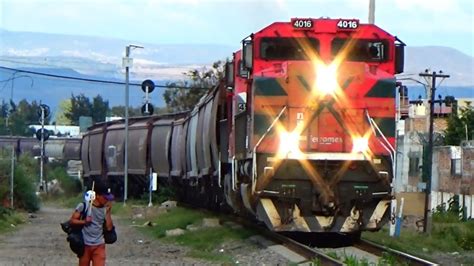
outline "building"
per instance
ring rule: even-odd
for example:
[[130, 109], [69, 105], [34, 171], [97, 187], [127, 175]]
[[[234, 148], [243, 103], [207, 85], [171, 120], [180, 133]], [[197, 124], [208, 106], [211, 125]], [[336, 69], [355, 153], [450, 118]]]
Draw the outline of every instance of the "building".
[[[75, 126], [55, 125], [44, 125], [44, 128], [49, 131], [53, 131], [54, 135], [58, 135], [72, 137], [76, 137], [80, 136], [80, 130], [79, 126]], [[35, 132], [40, 129], [41, 129], [41, 125], [31, 125], [28, 127], [35, 130]]]
[[[447, 207], [454, 196], [458, 195], [461, 203], [466, 209], [467, 217], [471, 217], [474, 212], [474, 141], [465, 141], [459, 146], [442, 146], [441, 137], [448, 126], [447, 119], [451, 113], [456, 111], [456, 107], [461, 108], [469, 105], [474, 99], [462, 99], [459, 103], [449, 106], [443, 104], [435, 103], [433, 124], [434, 128], [434, 140], [431, 183], [431, 208], [435, 209], [440, 206]], [[425, 107], [427, 103], [419, 105], [420, 101], [413, 101], [408, 109], [408, 117], [404, 120], [399, 120], [397, 128], [397, 150], [394, 189], [398, 196], [403, 193], [403, 197], [413, 200], [411, 205], [419, 207], [424, 206], [424, 193], [425, 183], [422, 178], [423, 150], [423, 144], [428, 144], [429, 120], [429, 109]], [[419, 208], [415, 215], [422, 215], [423, 208]], [[410, 194], [404, 192], [420, 192]]]

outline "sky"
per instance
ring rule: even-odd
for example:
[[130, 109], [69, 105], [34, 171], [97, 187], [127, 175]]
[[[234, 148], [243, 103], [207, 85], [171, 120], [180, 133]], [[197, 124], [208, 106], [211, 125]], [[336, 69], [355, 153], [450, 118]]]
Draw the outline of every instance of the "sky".
[[[29, 0], [0, 0], [0, 28], [13, 31], [41, 32], [108, 37], [155, 44], [200, 43], [224, 44], [238, 47], [241, 40], [250, 34], [276, 21], [290, 21], [291, 17], [310, 18], [328, 17], [333, 18], [359, 18], [362, 24], [367, 22], [369, 0], [184, 0]], [[474, 0], [376, 0], [375, 24], [398, 37], [410, 46], [446, 46], [455, 48], [468, 55], [474, 56]]]

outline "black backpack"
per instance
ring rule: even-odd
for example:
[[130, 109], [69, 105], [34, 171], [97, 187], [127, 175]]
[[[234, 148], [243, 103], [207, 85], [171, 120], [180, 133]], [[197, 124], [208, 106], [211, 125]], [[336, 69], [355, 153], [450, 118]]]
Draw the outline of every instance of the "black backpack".
[[[84, 244], [82, 232], [82, 226], [73, 226], [71, 225], [69, 220], [60, 224], [62, 229], [66, 234], [67, 232], [67, 237], [66, 239], [69, 243], [70, 248], [79, 258], [83, 256], [84, 252]], [[80, 220], [84, 219], [86, 215], [86, 204], [84, 201], [83, 203], [84, 206], [80, 216]]]

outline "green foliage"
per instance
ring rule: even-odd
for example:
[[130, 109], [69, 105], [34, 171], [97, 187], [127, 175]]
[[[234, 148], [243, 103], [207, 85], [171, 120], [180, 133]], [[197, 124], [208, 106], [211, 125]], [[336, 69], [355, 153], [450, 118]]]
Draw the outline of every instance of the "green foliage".
[[71, 121], [73, 125], [79, 125], [79, 117], [82, 116], [91, 116], [92, 105], [90, 102], [89, 98], [88, 98], [83, 94], [81, 94], [76, 96], [75, 97], [73, 93], [71, 96], [71, 108], [70, 112], [65, 112], [65, 117]]
[[[15, 162], [14, 179], [14, 203], [16, 208], [20, 208], [29, 211], [35, 211], [39, 209], [39, 199], [36, 195], [35, 181], [37, 170], [36, 161], [27, 155], [23, 155]], [[10, 188], [9, 180], [11, 171], [11, 162], [9, 159], [12, 154], [8, 151], [1, 150], [0, 153], [0, 200], [5, 200], [9, 198]]]
[[65, 99], [59, 103], [58, 110], [56, 111], [55, 118], [56, 125], [71, 125], [72, 123], [72, 121], [68, 118], [66, 117], [66, 113], [67, 113], [71, 112], [72, 104], [70, 99]]
[[24, 223], [25, 221], [24, 217], [20, 214], [13, 211], [9, 209], [3, 208], [5, 207], [0, 206], [0, 233], [11, 231], [16, 225]]
[[0, 118], [6, 118], [9, 112], [9, 108], [7, 103], [3, 100], [2, 101], [0, 104]]
[[364, 258], [359, 260], [356, 256], [352, 255], [350, 255], [344, 254], [344, 259], [343, 261], [346, 265], [351, 266], [369, 266], [369, 264], [368, 260]]
[[[200, 70], [196, 69], [183, 73], [187, 79], [183, 81], [170, 83], [167, 84], [167, 88], [163, 96], [165, 100], [167, 107], [171, 112], [175, 112], [189, 110], [193, 108], [202, 96], [209, 92], [224, 76], [224, 62], [218, 61], [213, 64], [211, 69], [207, 69], [205, 68]], [[187, 87], [185, 88], [180, 88], [178, 87]]]
[[196, 223], [206, 217], [204, 213], [193, 210], [178, 207], [173, 209], [172, 209], [167, 213], [161, 215], [153, 222], [157, 224], [152, 230], [153, 235], [160, 238], [165, 236], [166, 229], [167, 230], [178, 228], [185, 229], [187, 225]]
[[454, 146], [460, 145], [461, 141], [466, 139], [466, 127], [467, 129], [467, 138], [471, 141], [474, 137], [474, 110], [473, 106], [469, 105], [468, 106], [460, 109], [460, 115], [454, 113], [449, 117], [447, 129], [445, 131], [445, 145], [456, 145]]
[[400, 265], [397, 262], [395, 257], [389, 253], [385, 252], [383, 252], [381, 257], [380, 258], [378, 262], [378, 265]]
[[48, 171], [48, 180], [52, 180], [54, 179], [58, 180], [59, 183], [66, 196], [72, 196], [76, 195], [82, 191], [82, 186], [80, 180], [75, 177], [72, 177], [68, 175], [64, 167], [60, 166], [54, 168], [50, 171]]
[[101, 122], [105, 121], [105, 119], [109, 110], [109, 105], [108, 101], [103, 100], [103, 98], [99, 95], [97, 95], [97, 96], [93, 98], [92, 105], [92, 111], [91, 115], [94, 123]]
[[[39, 118], [38, 113], [39, 107], [39, 103], [33, 100], [30, 104], [27, 100], [23, 99], [17, 105], [13, 102], [10, 103], [10, 109], [5, 102], [2, 102], [1, 108], [2, 112], [2, 118], [0, 124], [0, 135], [10, 135], [10, 134], [18, 136], [31, 136], [35, 132], [28, 128], [28, 125], [34, 124], [38, 124]], [[49, 122], [50, 116], [45, 118], [45, 123], [48, 124]], [[9, 110], [9, 112], [5, 113], [5, 110]]]
[[109, 106], [108, 101], [104, 101], [102, 97], [98, 95], [92, 99], [92, 104], [89, 98], [82, 94], [76, 95], [75, 97], [73, 93], [70, 98], [71, 106], [70, 110], [65, 110], [64, 114], [66, 118], [70, 120], [73, 125], [79, 125], [79, 117], [84, 116], [88, 116], [92, 117], [94, 123], [104, 121], [107, 114], [109, 110]]
[[33, 212], [39, 210], [39, 199], [36, 194], [35, 181], [35, 177], [28, 174], [31, 171], [24, 165], [19, 164], [15, 170], [14, 191], [15, 205], [20, 208]]
[[[113, 106], [110, 111], [111, 115], [112, 116], [125, 117], [125, 106], [120, 105], [118, 106]], [[129, 113], [129, 117], [134, 117], [141, 116], [141, 109], [139, 108], [134, 108], [129, 106], [128, 113]]]
[[160, 204], [166, 201], [171, 199], [175, 199], [175, 192], [173, 188], [166, 186], [160, 186], [157, 193], [154, 192], [153, 194], [154, 203], [155, 201]]
[[220, 227], [216, 228], [205, 228], [194, 231], [190, 231], [180, 236], [170, 237], [165, 240], [175, 242], [181, 245], [193, 248], [189, 255], [194, 257], [217, 261], [232, 261], [232, 257], [217, 252], [220, 246], [227, 241], [234, 240], [242, 240], [248, 238], [253, 234], [249, 231], [243, 230], [236, 230], [225, 227]]
[[[459, 252], [461, 254], [472, 252], [474, 249], [474, 221], [460, 222], [453, 213], [445, 212], [442, 216], [434, 215], [433, 224], [433, 228], [431, 234], [422, 233], [408, 228], [402, 230], [399, 238], [393, 238], [388, 235], [388, 230], [384, 228], [378, 232], [364, 232], [362, 237], [388, 247], [406, 252], [430, 260], [435, 260], [431, 256], [441, 253]], [[458, 258], [462, 261], [462, 256]], [[391, 259], [388, 257], [383, 260]], [[386, 265], [391, 263], [384, 264], [381, 265]]]

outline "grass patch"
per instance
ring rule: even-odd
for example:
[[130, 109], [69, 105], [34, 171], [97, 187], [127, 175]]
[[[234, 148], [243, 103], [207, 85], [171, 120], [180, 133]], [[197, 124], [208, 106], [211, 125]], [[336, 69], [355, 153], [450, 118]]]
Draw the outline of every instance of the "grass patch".
[[20, 213], [9, 210], [2, 207], [0, 207], [0, 233], [3, 233], [13, 231], [17, 225], [22, 224], [26, 221], [25, 220], [24, 216]]
[[456, 220], [453, 223], [451, 217], [438, 217], [437, 222], [433, 222], [433, 229], [431, 234], [426, 234], [407, 228], [402, 230], [399, 238], [393, 238], [389, 236], [387, 227], [377, 232], [364, 232], [362, 236], [364, 238], [383, 245], [428, 259], [436, 253], [467, 252], [474, 250], [474, 221], [460, 222]]
[[151, 230], [152, 235], [158, 238], [164, 237], [166, 230], [175, 229], [177, 228], [186, 229], [186, 226], [190, 224], [196, 224], [204, 218], [209, 216], [204, 213], [194, 210], [177, 207], [172, 209], [168, 212], [160, 215], [152, 222], [157, 224]]
[[[243, 240], [257, 233], [246, 229], [235, 229], [225, 226], [210, 228], [201, 228], [195, 231], [186, 231], [184, 235], [166, 237], [166, 230], [179, 228], [184, 229], [189, 225], [199, 225], [203, 218], [219, 218], [214, 214], [201, 210], [187, 209], [179, 207], [171, 209], [168, 213], [160, 214], [153, 222], [157, 224], [153, 227], [141, 228], [145, 233], [161, 239], [166, 242], [173, 243], [191, 248], [187, 256], [215, 262], [226, 263], [233, 263], [233, 259], [231, 255], [219, 251], [227, 241]], [[220, 217], [221, 221], [231, 219], [224, 217]]]
[[79, 203], [83, 201], [83, 193], [79, 193], [74, 196], [59, 195], [43, 195], [42, 198], [43, 203], [52, 205], [57, 206], [59, 206], [72, 209], [76, 207]]
[[225, 242], [236, 240], [243, 240], [255, 234], [249, 230], [241, 229], [236, 230], [223, 226], [222, 227], [212, 228], [205, 228], [194, 231], [189, 231], [182, 235], [171, 237], [166, 237], [165, 241], [173, 242], [185, 246], [190, 247], [191, 249], [188, 256], [216, 262], [229, 263], [233, 263], [233, 259], [231, 255], [219, 251]]

